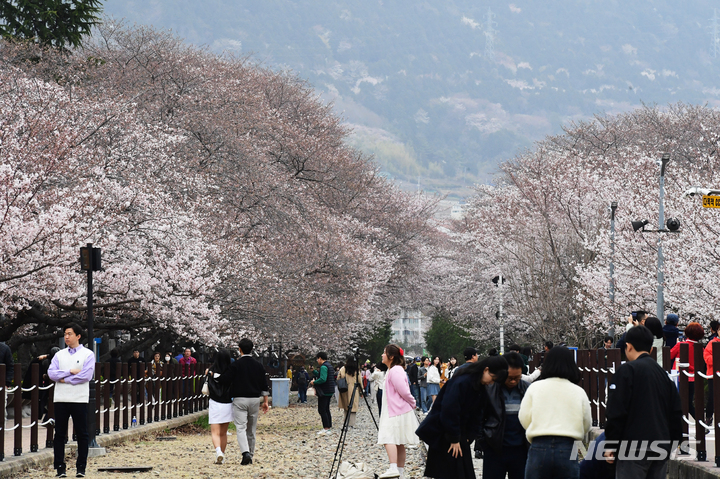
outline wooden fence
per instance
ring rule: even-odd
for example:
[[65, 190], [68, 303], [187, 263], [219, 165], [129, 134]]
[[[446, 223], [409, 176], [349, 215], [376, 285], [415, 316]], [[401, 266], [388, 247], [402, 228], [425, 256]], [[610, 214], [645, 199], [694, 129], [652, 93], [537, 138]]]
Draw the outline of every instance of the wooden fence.
[[[182, 416], [208, 408], [208, 397], [200, 393], [206, 364], [190, 365], [188, 375], [183, 375], [180, 364], [165, 364], [153, 372], [152, 363], [96, 363], [95, 368], [95, 436], [133, 427], [133, 418], [141, 425]], [[3, 427], [0, 436], [0, 460], [4, 460], [5, 455], [6, 433], [14, 433], [13, 455], [20, 456], [23, 452], [23, 429], [30, 429], [29, 452], [38, 451], [41, 426], [46, 434], [45, 446], [51, 448], [53, 444], [54, 422], [53, 398], [54, 382], [40, 378], [39, 364], [33, 363], [30, 367], [31, 386], [27, 388], [17, 385], [12, 388], [5, 388], [6, 366], [0, 363], [0, 398], [7, 394], [13, 394], [14, 424], [11, 428], [7, 423], [5, 406], [0, 413], [0, 423]], [[29, 393], [30, 423], [23, 425], [21, 393]], [[14, 369], [15, 384], [20, 384], [22, 376], [21, 364], [15, 364]], [[42, 423], [43, 407], [47, 407], [47, 420]], [[113, 376], [118, 379], [110, 381], [111, 366], [115, 368]]]

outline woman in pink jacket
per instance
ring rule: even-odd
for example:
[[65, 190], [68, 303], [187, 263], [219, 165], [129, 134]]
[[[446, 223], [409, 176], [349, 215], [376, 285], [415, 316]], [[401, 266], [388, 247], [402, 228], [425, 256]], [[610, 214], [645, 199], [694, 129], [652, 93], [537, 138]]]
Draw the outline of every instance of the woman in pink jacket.
[[385, 379], [384, 391], [382, 397], [382, 411], [379, 425], [378, 444], [384, 444], [390, 463], [390, 468], [380, 476], [380, 479], [398, 478], [404, 479], [404, 470], [406, 455], [405, 445], [419, 445], [419, 440], [415, 433], [418, 425], [418, 421], [414, 413], [416, 403], [410, 389], [404, 366], [403, 352], [397, 345], [391, 344], [386, 347], [382, 356], [382, 361], [388, 368]]

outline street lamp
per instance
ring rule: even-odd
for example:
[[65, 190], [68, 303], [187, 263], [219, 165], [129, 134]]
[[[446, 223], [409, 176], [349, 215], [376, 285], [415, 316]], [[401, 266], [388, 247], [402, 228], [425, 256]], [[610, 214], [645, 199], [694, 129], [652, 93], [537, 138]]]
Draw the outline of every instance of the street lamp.
[[[88, 338], [88, 345], [94, 353], [96, 353], [94, 335], [93, 286], [93, 271], [101, 271], [101, 248], [93, 248], [92, 243], [88, 243], [86, 247], [80, 247], [80, 256], [81, 270], [87, 271], [87, 318], [88, 326], [87, 330]], [[104, 448], [100, 447], [96, 440], [96, 435], [101, 432], [97, 429], [95, 409], [96, 407], [96, 391], [94, 377], [89, 382], [89, 395], [88, 416], [87, 421], [89, 437], [89, 447], [92, 449], [91, 454], [95, 456], [104, 454]], [[98, 361], [97, 354], [94, 360]]]
[[[643, 227], [648, 224], [649, 220], [633, 221], [632, 225], [635, 232], [639, 230], [643, 233], [647, 232], [662, 233], [679, 233], [680, 221], [676, 219], [671, 218], [665, 221], [664, 208], [664, 189], [665, 173], [666, 167], [670, 160], [670, 153], [664, 153], [660, 161], [661, 170], [659, 180], [659, 212], [658, 225], [659, 229], [655, 230], [647, 230]], [[656, 313], [658, 318], [662, 320], [664, 316], [664, 275], [663, 271], [664, 259], [662, 247], [662, 235], [658, 235], [658, 242], [657, 279], [657, 296]], [[698, 192], [689, 190], [684, 194], [691, 196]], [[665, 224], [665, 228], [661, 227]]]
[[[661, 321], [664, 317], [664, 276], [663, 269], [664, 259], [662, 249], [662, 235], [658, 235], [658, 255], [657, 278], [657, 304], [656, 306], [657, 316]], [[670, 160], [670, 153], [664, 153], [660, 162], [661, 169], [659, 181], [659, 215], [658, 226], [661, 227], [665, 224], [664, 213], [664, 193], [665, 171], [666, 167]]]
[[501, 286], [505, 283], [505, 278], [501, 275], [493, 277], [492, 282], [496, 284], [498, 288], [499, 303], [497, 317], [499, 321], [500, 325], [500, 355], [504, 354], [504, 325], [503, 302], [502, 290]]
[[614, 327], [614, 322], [613, 318], [615, 299], [614, 267], [615, 236], [615, 213], [618, 205], [617, 201], [611, 201], [611, 256], [609, 270], [610, 268], [610, 278], [609, 291], [611, 303], [611, 309], [610, 313], [608, 335], [614, 338], [615, 334]]

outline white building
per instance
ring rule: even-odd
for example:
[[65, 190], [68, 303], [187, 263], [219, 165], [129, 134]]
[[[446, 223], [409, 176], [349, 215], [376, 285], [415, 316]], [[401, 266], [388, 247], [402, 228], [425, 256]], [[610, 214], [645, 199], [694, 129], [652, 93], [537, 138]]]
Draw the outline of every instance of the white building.
[[431, 318], [422, 314], [421, 310], [402, 309], [398, 318], [393, 321], [392, 326], [392, 341], [403, 345], [409, 348], [412, 347], [412, 351], [407, 351], [406, 354], [421, 355], [425, 346], [425, 341], [424, 334], [430, 328]]
[[459, 201], [453, 205], [450, 215], [451, 219], [456, 220], [461, 220], [465, 217], [467, 209], [467, 205], [464, 201]]

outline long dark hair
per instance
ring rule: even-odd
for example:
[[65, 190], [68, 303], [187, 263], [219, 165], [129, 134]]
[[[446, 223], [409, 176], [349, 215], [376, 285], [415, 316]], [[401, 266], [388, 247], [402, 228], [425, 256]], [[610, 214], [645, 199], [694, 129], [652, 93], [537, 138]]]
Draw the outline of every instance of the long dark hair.
[[216, 353], [215, 360], [210, 370], [214, 373], [222, 374], [224, 372], [230, 367], [231, 363], [231, 358], [229, 353], [227, 350], [221, 349]]
[[458, 369], [454, 374], [452, 379], [465, 375], [472, 375], [476, 377], [475, 382], [476, 389], [479, 389], [482, 385], [483, 374], [486, 368], [488, 369], [490, 373], [497, 376], [497, 382], [504, 382], [505, 378], [507, 375], [508, 364], [504, 357], [497, 355], [499, 356], [490, 356], [481, 360]]
[[565, 347], [557, 346], [551, 349], [546, 353], [540, 379], [557, 378], [566, 379], [575, 384], [579, 384], [581, 377], [574, 356], [574, 352]]
[[355, 376], [357, 372], [357, 368], [355, 359], [351, 356], [349, 356], [346, 361], [345, 365], [344, 366], [346, 375]]

